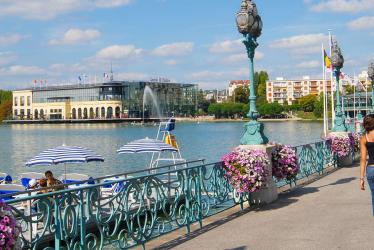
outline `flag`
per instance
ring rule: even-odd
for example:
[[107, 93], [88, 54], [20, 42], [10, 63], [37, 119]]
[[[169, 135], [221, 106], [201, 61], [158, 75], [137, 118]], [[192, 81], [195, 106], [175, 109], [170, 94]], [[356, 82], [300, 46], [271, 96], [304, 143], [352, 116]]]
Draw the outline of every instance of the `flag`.
[[324, 51], [324, 64], [327, 70], [327, 71], [331, 71], [332, 69], [331, 61], [325, 50]]
[[82, 80], [81, 76], [78, 76], [78, 80], [81, 81]]

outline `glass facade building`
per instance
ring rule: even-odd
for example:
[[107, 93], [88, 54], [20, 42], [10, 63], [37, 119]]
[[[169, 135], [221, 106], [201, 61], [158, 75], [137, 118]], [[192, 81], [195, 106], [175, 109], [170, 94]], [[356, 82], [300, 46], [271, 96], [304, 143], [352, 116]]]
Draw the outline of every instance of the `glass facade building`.
[[[120, 118], [154, 118], [176, 116], [182, 117], [195, 115], [197, 111], [197, 100], [198, 86], [193, 84], [189, 84], [162, 82], [142, 82], [112, 81], [107, 83], [93, 84], [82, 84], [59, 86], [53, 86], [31, 89], [31, 96], [24, 97], [24, 90], [17, 92], [13, 92], [15, 103], [14, 101], [13, 113], [15, 116], [30, 117], [33, 119], [97, 119]], [[27, 101], [27, 106], [31, 106], [29, 112], [23, 107]]]

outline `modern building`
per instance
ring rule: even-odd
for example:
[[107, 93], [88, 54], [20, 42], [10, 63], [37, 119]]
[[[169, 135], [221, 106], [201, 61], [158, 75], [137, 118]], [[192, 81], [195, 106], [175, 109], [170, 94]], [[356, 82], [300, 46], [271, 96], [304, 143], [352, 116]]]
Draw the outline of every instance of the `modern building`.
[[[324, 80], [318, 79], [311, 79], [307, 76], [302, 79], [296, 80], [286, 80], [283, 78], [276, 78], [276, 80], [270, 80], [266, 82], [266, 98], [269, 103], [277, 102], [281, 104], [287, 103], [290, 105], [296, 100], [304, 96], [311, 94], [315, 95], [319, 95], [323, 92], [324, 84]], [[331, 94], [331, 81], [326, 79], [327, 88], [327, 92]]]
[[143, 82], [111, 81], [110, 82], [97, 84], [81, 84], [58, 86], [52, 86], [19, 90], [13, 91], [13, 119], [44, 120], [93, 119], [136, 118], [154, 118], [176, 116], [187, 116], [194, 115], [197, 110], [197, 98], [198, 86], [194, 84], [187, 84], [164, 82]]

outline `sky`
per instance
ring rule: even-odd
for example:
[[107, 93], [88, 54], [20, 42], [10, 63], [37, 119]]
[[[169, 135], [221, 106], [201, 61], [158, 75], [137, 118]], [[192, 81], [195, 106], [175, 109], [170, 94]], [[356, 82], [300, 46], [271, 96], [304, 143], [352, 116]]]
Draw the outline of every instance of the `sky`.
[[[201, 89], [226, 89], [230, 80], [248, 79], [249, 72], [245, 49], [241, 41], [242, 35], [236, 30], [235, 15], [240, 10], [241, 0], [0, 0], [0, 88], [7, 89], [26, 88], [32, 86], [37, 79], [37, 85], [43, 84], [54, 85], [78, 82], [78, 77], [86, 76], [85, 81], [103, 81], [103, 73], [109, 73], [112, 64], [115, 80], [147, 80], [158, 77], [168, 78], [173, 81], [199, 84]], [[337, 40], [345, 57], [344, 72], [351, 75], [366, 70], [369, 62], [374, 59], [374, 0], [257, 0], [256, 3], [264, 24], [262, 35], [258, 38], [259, 46], [256, 51], [255, 62], [255, 70], [266, 70], [272, 79], [279, 77], [290, 79], [296, 79], [305, 75], [322, 78], [322, 66], [321, 51], [322, 43], [328, 48], [328, 29]]]

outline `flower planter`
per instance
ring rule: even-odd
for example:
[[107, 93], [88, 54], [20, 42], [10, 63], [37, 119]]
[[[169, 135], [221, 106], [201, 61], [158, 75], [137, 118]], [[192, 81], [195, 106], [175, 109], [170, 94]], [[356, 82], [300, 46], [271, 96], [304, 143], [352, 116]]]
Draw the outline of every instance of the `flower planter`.
[[244, 149], [261, 150], [267, 153], [270, 164], [266, 167], [266, 171], [268, 174], [268, 178], [267, 178], [264, 186], [262, 187], [257, 191], [251, 194], [250, 199], [251, 197], [251, 203], [254, 204], [268, 204], [273, 202], [278, 199], [278, 193], [276, 185], [272, 177], [272, 168], [271, 157], [272, 151], [274, 147], [273, 145], [242, 145], [238, 148]]
[[347, 166], [349, 166], [353, 164], [353, 160], [352, 151], [354, 150], [356, 142], [354, 135], [351, 134], [353, 133], [347, 132], [333, 132], [329, 134], [327, 138], [331, 141], [331, 150], [338, 158], [338, 166], [342, 167]]
[[353, 164], [353, 158], [352, 154], [350, 154], [346, 156], [341, 158], [338, 158], [338, 166], [341, 167], [345, 167], [349, 166]]

